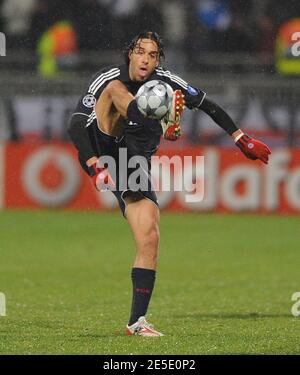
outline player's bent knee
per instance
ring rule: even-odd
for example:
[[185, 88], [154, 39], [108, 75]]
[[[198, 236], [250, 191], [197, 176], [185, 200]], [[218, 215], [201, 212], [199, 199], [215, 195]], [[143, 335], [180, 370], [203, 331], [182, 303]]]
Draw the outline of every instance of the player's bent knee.
[[140, 236], [139, 235], [141, 244], [142, 242], [142, 247], [148, 251], [150, 250], [151, 248], [155, 256], [156, 253], [158, 248], [160, 238], [158, 226], [156, 222], [151, 223], [150, 226], [148, 222], [148, 226], [141, 229]]
[[133, 230], [138, 243], [141, 247], [146, 248], [150, 248], [157, 249], [159, 242], [159, 209], [153, 202], [148, 200], [144, 198], [139, 194], [130, 194], [125, 197], [127, 218]]
[[112, 80], [106, 87], [106, 90], [111, 94], [118, 92], [121, 89], [125, 89], [127, 90], [125, 85], [120, 81], [116, 80]]
[[157, 228], [156, 227], [152, 227], [149, 232], [148, 236], [149, 245], [150, 243], [151, 247], [156, 248], [158, 247], [160, 237], [159, 236], [159, 232]]

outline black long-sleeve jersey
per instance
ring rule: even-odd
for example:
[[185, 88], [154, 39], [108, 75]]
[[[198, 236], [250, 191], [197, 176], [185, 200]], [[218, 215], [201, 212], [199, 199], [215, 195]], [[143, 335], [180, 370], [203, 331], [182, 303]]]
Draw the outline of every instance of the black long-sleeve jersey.
[[[185, 96], [185, 106], [190, 109], [202, 109], [209, 115], [226, 131], [231, 134], [237, 129], [228, 115], [217, 105], [206, 98], [206, 93], [199, 88], [195, 88], [178, 76], [161, 67], [156, 68], [146, 81], [137, 82], [130, 79], [127, 65], [123, 65], [106, 67], [94, 75], [80, 99], [72, 116], [69, 129], [69, 133], [73, 142], [78, 150], [81, 159], [87, 160], [93, 156], [99, 156], [99, 152], [95, 150], [93, 137], [95, 137], [95, 132], [92, 128], [97, 122], [94, 107], [102, 92], [109, 83], [113, 80], [118, 80], [122, 82], [134, 96], [140, 87], [147, 81], [154, 80], [161, 80], [167, 83], [175, 90], [180, 89]], [[131, 155], [142, 155], [148, 158], [155, 153], [159, 145], [162, 129], [159, 121], [146, 118], [143, 124], [137, 124], [133, 125], [128, 121], [124, 120], [124, 133], [125, 141]]]

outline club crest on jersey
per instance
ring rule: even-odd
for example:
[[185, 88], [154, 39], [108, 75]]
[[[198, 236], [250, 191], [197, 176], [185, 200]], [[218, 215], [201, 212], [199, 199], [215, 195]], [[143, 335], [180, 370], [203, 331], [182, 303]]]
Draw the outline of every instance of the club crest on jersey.
[[188, 93], [194, 96], [198, 95], [198, 91], [193, 87], [189, 85], [187, 88]]
[[96, 103], [96, 99], [92, 94], [88, 94], [83, 98], [82, 102], [85, 107], [89, 108], [93, 108], [95, 105]]

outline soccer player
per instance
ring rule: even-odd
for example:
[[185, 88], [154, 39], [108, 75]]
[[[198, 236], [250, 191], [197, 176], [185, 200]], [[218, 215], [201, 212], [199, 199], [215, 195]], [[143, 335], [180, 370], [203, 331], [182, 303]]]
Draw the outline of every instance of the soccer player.
[[[157, 150], [161, 137], [175, 141], [180, 135], [180, 119], [184, 104], [188, 109], [201, 110], [208, 114], [215, 122], [229, 134], [245, 156], [253, 160], [258, 159], [268, 164], [269, 149], [266, 145], [241, 132], [223, 109], [207, 97], [203, 91], [190, 85], [178, 76], [163, 68], [161, 64], [164, 54], [162, 41], [157, 33], [149, 31], [138, 35], [130, 42], [125, 51], [125, 64], [118, 66], [111, 66], [103, 69], [93, 77], [79, 101], [70, 121], [69, 134], [77, 150], [81, 165], [91, 178], [95, 186], [99, 190], [106, 186], [116, 187], [112, 191], [118, 201], [119, 205], [133, 232], [136, 248], [136, 255], [131, 273], [133, 288], [131, 312], [125, 331], [126, 335], [137, 335], [149, 337], [163, 336], [145, 318], [155, 282], [159, 242], [159, 211], [156, 194], [153, 189], [137, 190], [119, 187], [122, 176], [118, 173], [113, 181], [106, 165], [99, 164], [99, 158], [104, 155], [112, 156], [119, 167], [119, 149], [125, 148], [129, 158], [137, 155], [145, 157], [151, 172], [151, 157]], [[142, 85], [149, 80], [163, 80], [174, 89], [172, 108], [161, 121], [144, 117], [139, 110], [134, 96]], [[150, 186], [150, 171], [145, 174]], [[132, 173], [132, 168], [127, 169], [128, 174]]]

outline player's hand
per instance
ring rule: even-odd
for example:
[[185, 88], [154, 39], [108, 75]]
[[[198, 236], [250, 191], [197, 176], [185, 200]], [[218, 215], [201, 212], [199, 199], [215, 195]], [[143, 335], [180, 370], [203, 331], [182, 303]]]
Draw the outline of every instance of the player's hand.
[[244, 154], [244, 155], [250, 159], [254, 160], [258, 159], [262, 161], [263, 163], [268, 164], [269, 155], [271, 154], [271, 151], [267, 145], [262, 142], [248, 136], [249, 135], [243, 134], [236, 142], [236, 144]]
[[100, 191], [110, 190], [115, 187], [115, 183], [111, 177], [108, 171], [105, 167], [97, 165], [99, 163], [95, 163], [88, 169], [92, 170], [90, 174], [94, 185], [97, 190]]
[[171, 141], [175, 141], [180, 137], [181, 133], [180, 122], [181, 118], [184, 108], [184, 96], [180, 89], [173, 92], [173, 98], [171, 108], [167, 114], [162, 118], [161, 123], [164, 138]]

